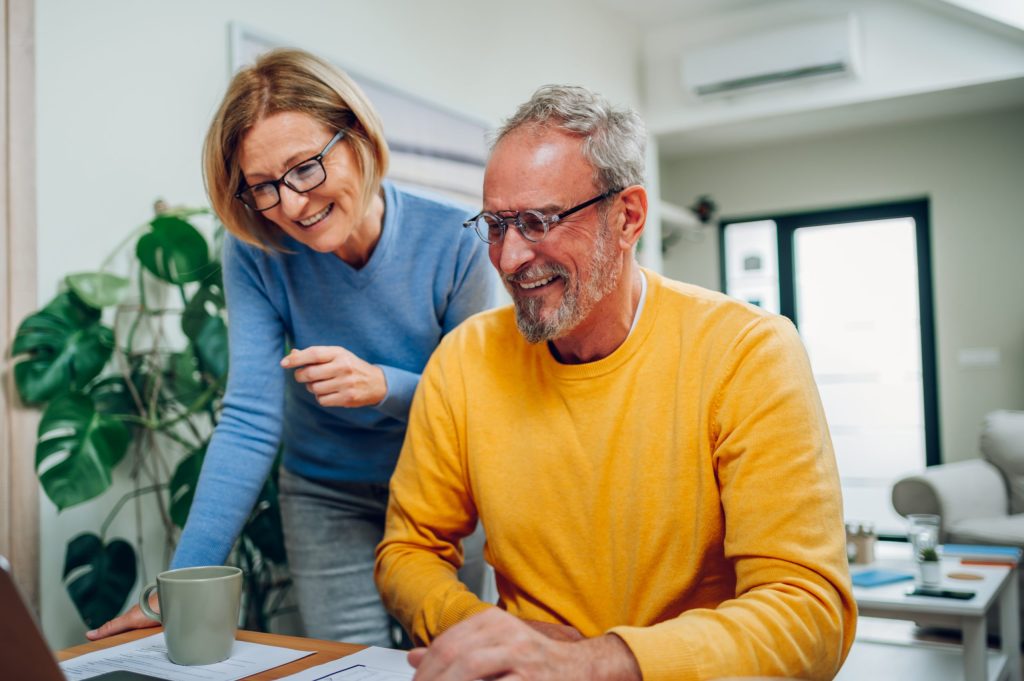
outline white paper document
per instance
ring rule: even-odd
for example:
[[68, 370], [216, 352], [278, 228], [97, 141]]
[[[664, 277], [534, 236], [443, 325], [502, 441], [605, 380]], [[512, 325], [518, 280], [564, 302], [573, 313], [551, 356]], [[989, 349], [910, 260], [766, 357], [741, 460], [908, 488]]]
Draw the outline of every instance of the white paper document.
[[163, 632], [124, 644], [82, 655], [61, 663], [61, 667], [68, 681], [80, 681], [109, 671], [126, 670], [150, 675], [173, 681], [234, 681], [293, 661], [309, 655], [313, 652], [239, 641], [234, 642], [231, 657], [225, 661], [211, 665], [185, 666], [174, 664], [168, 657]]
[[413, 677], [415, 670], [407, 661], [407, 651], [403, 651], [377, 647], [370, 647], [356, 653], [325, 664], [310, 668], [284, 678], [280, 681], [410, 681]]

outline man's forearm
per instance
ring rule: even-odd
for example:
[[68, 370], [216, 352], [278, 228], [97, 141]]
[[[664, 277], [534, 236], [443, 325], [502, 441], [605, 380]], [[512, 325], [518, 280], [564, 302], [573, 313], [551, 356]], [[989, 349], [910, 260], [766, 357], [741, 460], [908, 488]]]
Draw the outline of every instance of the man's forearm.
[[589, 665], [589, 672], [586, 677], [594, 681], [642, 681], [642, 676], [638, 663], [631, 650], [621, 638], [613, 633], [600, 636], [572, 644], [587, 648], [585, 657]]

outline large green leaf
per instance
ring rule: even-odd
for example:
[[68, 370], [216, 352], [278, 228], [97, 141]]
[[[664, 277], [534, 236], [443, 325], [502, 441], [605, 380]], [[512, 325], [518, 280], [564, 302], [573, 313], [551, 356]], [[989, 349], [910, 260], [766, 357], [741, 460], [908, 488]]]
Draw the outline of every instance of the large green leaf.
[[193, 499], [206, 451], [206, 444], [193, 451], [179, 463], [170, 481], [170, 507], [169, 511], [172, 521], [179, 527], [184, 527]]
[[91, 400], [83, 394], [71, 393], [54, 399], [47, 407], [40, 421], [36, 454], [36, 466], [40, 481], [48, 497], [62, 510], [95, 497], [107, 489], [111, 482], [111, 472], [127, 451], [131, 433], [122, 422], [113, 416], [97, 412]]
[[213, 262], [216, 269], [202, 284], [196, 291], [188, 302], [182, 315], [182, 329], [188, 338], [195, 340], [203, 324], [211, 317], [219, 317], [225, 306], [225, 301], [220, 266]]
[[96, 628], [119, 614], [136, 581], [136, 562], [134, 549], [126, 542], [120, 539], [114, 540], [105, 546], [100, 538], [94, 534], [84, 533], [74, 538], [67, 546], [63, 576], [65, 587], [84, 622], [91, 628]]
[[96, 411], [107, 415], [138, 415], [138, 408], [128, 388], [127, 382], [120, 376], [110, 376], [99, 381], [91, 386], [88, 393]]
[[197, 352], [202, 368], [218, 379], [222, 379], [227, 375], [228, 367], [228, 336], [226, 324], [221, 317], [209, 317], [203, 323], [195, 339]]
[[14, 340], [12, 355], [30, 355], [14, 367], [16, 385], [21, 398], [27, 403], [34, 404], [47, 401], [60, 394], [83, 389], [101, 370], [111, 356], [114, 344], [113, 331], [100, 323], [100, 311], [85, 304], [72, 292], [64, 292], [57, 296], [43, 309], [25, 319], [20, 326]]
[[143, 266], [155, 276], [162, 280], [175, 285], [203, 280], [210, 272], [210, 262], [207, 243], [204, 237], [187, 221], [177, 217], [161, 216], [150, 222], [151, 231], [140, 238], [136, 247], [136, 254]]
[[129, 282], [126, 278], [105, 272], [88, 272], [69, 275], [64, 279], [71, 290], [90, 306], [97, 308], [102, 308], [118, 304], [123, 301], [128, 290]]
[[164, 378], [164, 388], [167, 396], [186, 408], [201, 409], [209, 401], [216, 396], [211, 392], [203, 402], [198, 402], [204, 393], [205, 385], [201, 373], [199, 363], [193, 352], [189, 349], [182, 352], [174, 353], [169, 356]]

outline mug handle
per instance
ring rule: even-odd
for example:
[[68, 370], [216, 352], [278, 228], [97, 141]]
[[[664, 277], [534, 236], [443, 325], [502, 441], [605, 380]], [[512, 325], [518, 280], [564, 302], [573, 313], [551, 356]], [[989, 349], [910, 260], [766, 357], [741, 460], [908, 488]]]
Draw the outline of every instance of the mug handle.
[[139, 605], [144, 614], [151, 619], [162, 622], [162, 619], [160, 613], [152, 609], [149, 604], [149, 598], [152, 592], [157, 589], [157, 583], [152, 583], [145, 588], [140, 595], [139, 601]]

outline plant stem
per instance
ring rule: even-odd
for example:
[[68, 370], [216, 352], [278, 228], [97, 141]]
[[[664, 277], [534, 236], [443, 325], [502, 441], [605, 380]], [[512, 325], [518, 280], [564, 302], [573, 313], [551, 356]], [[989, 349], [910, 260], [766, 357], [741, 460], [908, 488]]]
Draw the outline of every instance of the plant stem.
[[105, 541], [107, 529], [127, 501], [142, 494], [153, 492], [157, 492], [167, 487], [167, 484], [157, 484], [136, 489], [123, 495], [104, 520], [100, 529], [100, 537]]
[[150, 227], [150, 223], [148, 222], [139, 226], [130, 232], [106, 257], [101, 263], [100, 267], [100, 271], [107, 270], [111, 262], [116, 255], [123, 250], [128, 243], [137, 236]]

